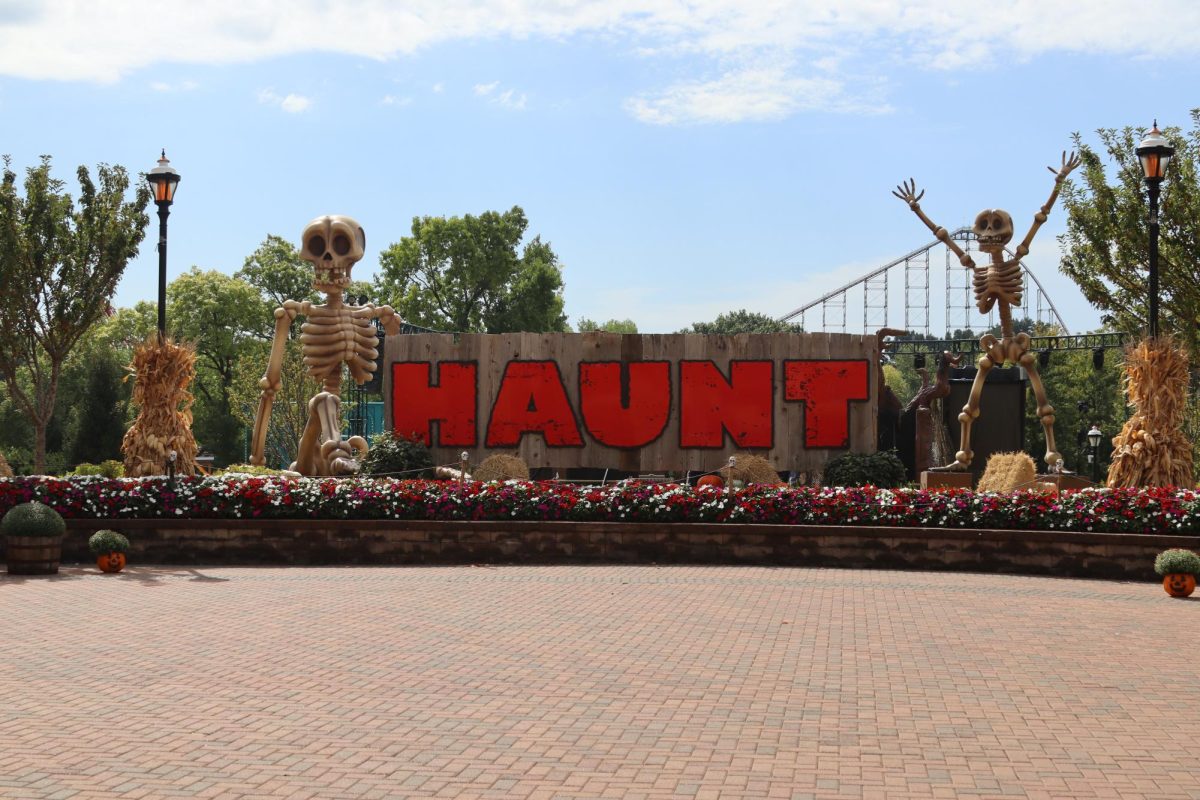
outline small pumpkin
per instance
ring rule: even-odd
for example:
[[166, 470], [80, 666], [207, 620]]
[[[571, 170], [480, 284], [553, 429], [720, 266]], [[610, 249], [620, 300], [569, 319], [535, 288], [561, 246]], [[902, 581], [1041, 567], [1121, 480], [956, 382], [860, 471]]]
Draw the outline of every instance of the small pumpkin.
[[711, 486], [717, 488], [722, 488], [724, 485], [724, 481], [719, 475], [713, 474], [707, 474], [709, 475], [704, 475], [697, 479], [696, 486], [698, 488], [704, 486]]
[[102, 572], [109, 573], [116, 573], [121, 571], [124, 567], [126, 563], [126, 555], [116, 551], [102, 554], [97, 559], [97, 566]]
[[1169, 573], [1163, 577], [1163, 585], [1166, 592], [1172, 597], [1183, 598], [1192, 595], [1196, 586], [1196, 579], [1194, 575], [1185, 573]]

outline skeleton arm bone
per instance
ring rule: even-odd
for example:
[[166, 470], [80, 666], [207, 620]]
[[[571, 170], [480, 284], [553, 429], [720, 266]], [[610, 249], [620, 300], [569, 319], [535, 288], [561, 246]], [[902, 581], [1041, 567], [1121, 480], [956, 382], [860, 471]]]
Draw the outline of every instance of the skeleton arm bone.
[[258, 384], [262, 390], [256, 414], [252, 440], [251, 464], [263, 465], [265, 461], [265, 443], [274, 397], [281, 385], [282, 362], [288, 334], [291, 323], [299, 313], [308, 313], [309, 302], [300, 303], [292, 300], [286, 300], [282, 307], [276, 309], [274, 313], [276, 324], [268, 365], [265, 374]]
[[1049, 171], [1056, 175], [1054, 186], [1048, 200], [1034, 216], [1034, 222], [1029, 231], [1015, 251], [1017, 260], [1025, 257], [1029, 252], [1032, 241], [1042, 224], [1046, 221], [1059, 193], [1062, 183], [1070, 173], [1081, 163], [1078, 155], [1072, 151], [1069, 155], [1064, 151], [1061, 168], [1047, 167]]
[[905, 201], [922, 222], [930, 229], [938, 240], [942, 242], [957, 255], [961, 264], [974, 270], [976, 266], [971, 256], [963, 251], [952, 239], [948, 231], [935, 223], [922, 211], [919, 202], [925, 192], [916, 193], [915, 181], [911, 179], [896, 187], [892, 193], [901, 200]]

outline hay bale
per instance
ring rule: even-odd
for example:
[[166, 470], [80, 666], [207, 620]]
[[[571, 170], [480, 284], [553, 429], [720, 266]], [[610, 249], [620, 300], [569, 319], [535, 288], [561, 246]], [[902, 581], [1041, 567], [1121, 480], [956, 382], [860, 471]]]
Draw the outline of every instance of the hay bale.
[[719, 471], [727, 484], [734, 480], [742, 481], [745, 485], [758, 484], [778, 486], [786, 484], [767, 459], [748, 452], [739, 452], [732, 455], [736, 460], [736, 464], [732, 471], [732, 476], [728, 465]]
[[1173, 486], [1189, 488], [1193, 486], [1192, 444], [1182, 430], [1189, 382], [1187, 353], [1168, 336], [1155, 340], [1144, 340], [1125, 351], [1124, 386], [1128, 402], [1135, 412], [1112, 441], [1114, 449], [1107, 482], [1108, 487], [1158, 487]]
[[1036, 472], [1034, 461], [1026, 452], [1011, 452], [1009, 453], [995, 453], [989, 458], [984, 472], [979, 481], [976, 491], [983, 492], [994, 492], [1006, 494], [1020, 487], [1029, 485], [1035, 480]]
[[176, 451], [175, 472], [181, 475], [195, 475], [197, 447], [191, 431], [193, 397], [187, 389], [194, 377], [195, 350], [192, 346], [168, 339], [160, 343], [155, 336], [135, 349], [132, 365], [127, 368], [135, 381], [131, 402], [140, 409], [137, 417], [123, 439], [122, 448], [125, 475], [131, 477], [166, 474], [168, 451]]
[[472, 472], [474, 480], [482, 482], [513, 480], [528, 480], [530, 476], [529, 468], [523, 460], [516, 456], [504, 454], [493, 454], [482, 461]]

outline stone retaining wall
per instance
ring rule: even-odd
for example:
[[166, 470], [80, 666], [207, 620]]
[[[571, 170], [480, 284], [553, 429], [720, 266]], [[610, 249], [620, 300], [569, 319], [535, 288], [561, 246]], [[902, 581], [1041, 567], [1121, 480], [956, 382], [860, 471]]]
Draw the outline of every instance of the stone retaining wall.
[[709, 563], [980, 571], [1156, 580], [1152, 567], [1155, 554], [1172, 546], [1200, 550], [1200, 535], [1189, 536], [881, 527], [631, 523], [270, 520], [69, 520], [63, 553], [64, 563], [92, 561], [85, 543], [93, 531], [107, 526], [125, 533], [132, 541], [131, 563], [255, 565], [380, 565], [469, 563]]

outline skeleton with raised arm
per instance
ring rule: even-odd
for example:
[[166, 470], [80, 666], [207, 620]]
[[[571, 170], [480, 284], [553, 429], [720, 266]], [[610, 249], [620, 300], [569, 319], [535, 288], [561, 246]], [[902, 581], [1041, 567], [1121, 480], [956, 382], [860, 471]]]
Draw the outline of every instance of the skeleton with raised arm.
[[959, 259], [962, 265], [972, 270], [976, 302], [980, 312], [986, 314], [996, 305], [1001, 323], [1001, 339], [986, 333], [980, 340], [982, 352], [968, 401], [958, 416], [961, 431], [960, 448], [951, 464], [938, 468], [943, 471], [967, 471], [973, 459], [970, 442], [972, 424], [979, 416], [979, 404], [984, 383], [991, 368], [1008, 362], [1021, 365], [1027, 371], [1036, 398], [1038, 415], [1046, 437], [1045, 463], [1052, 469], [1058, 468], [1063, 457], [1056, 451], [1053, 432], [1054, 414], [1036, 366], [1036, 358], [1030, 351], [1030, 336], [1025, 333], [1014, 334], [1011, 307], [1020, 305], [1022, 298], [1021, 259], [1028, 254], [1031, 242], [1055, 203], [1063, 181], [1080, 163], [1078, 156], [1064, 152], [1060, 168], [1047, 167], [1055, 176], [1055, 184], [1049, 198], [1034, 216], [1034, 222], [1011, 259], [1005, 259], [1005, 247], [1013, 237], [1012, 216], [1000, 209], [986, 209], [977, 215], [973, 228], [980, 250], [991, 257], [986, 267], [978, 267], [972, 258], [955, 243], [946, 229], [937, 225], [923, 212], [919, 203], [925, 192], [917, 193], [915, 182], [911, 179], [897, 187], [893, 194], [905, 202], [918, 217]]
[[365, 383], [376, 369], [377, 339], [371, 320], [378, 318], [386, 333], [394, 335], [400, 332], [401, 320], [390, 306], [346, 305], [342, 293], [350, 283], [352, 266], [364, 256], [365, 233], [356, 221], [347, 216], [324, 216], [311, 221], [302, 234], [301, 254], [314, 268], [313, 288], [327, 296], [325, 305], [287, 300], [274, 311], [275, 332], [267, 369], [259, 384], [262, 389], [253, 432], [251, 464], [263, 465], [267, 430], [274, 398], [281, 386], [281, 374], [286, 341], [293, 320], [299, 315], [308, 318], [301, 327], [302, 356], [309, 375], [323, 383], [323, 390], [308, 401], [309, 417], [300, 441], [297, 458], [290, 468], [303, 475], [316, 476], [354, 474], [367, 450], [367, 442], [357, 435], [343, 441], [340, 422], [340, 392], [343, 363], [357, 384]]

